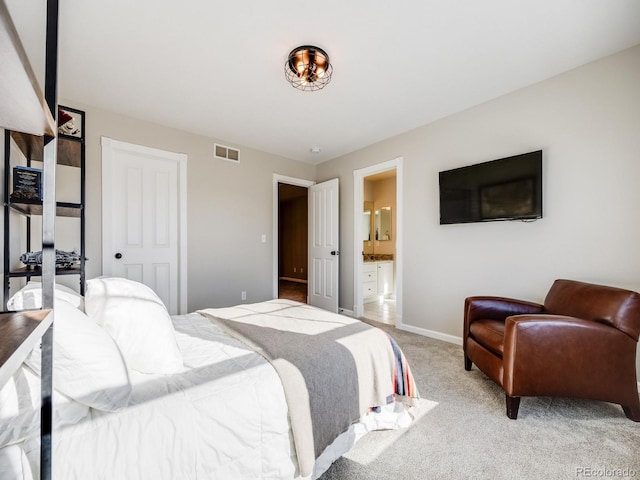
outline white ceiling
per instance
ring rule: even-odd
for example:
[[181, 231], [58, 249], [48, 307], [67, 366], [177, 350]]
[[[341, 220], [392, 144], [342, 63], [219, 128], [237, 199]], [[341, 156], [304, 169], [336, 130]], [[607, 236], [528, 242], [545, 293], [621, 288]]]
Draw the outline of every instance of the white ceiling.
[[[64, 98], [207, 136], [232, 145], [249, 147], [294, 159], [317, 164], [409, 130], [640, 43], [640, 0], [328, 0], [314, 4], [291, 0], [189, 0], [60, 0], [59, 96]], [[334, 68], [332, 80], [323, 91], [299, 92], [285, 81], [284, 64], [290, 49], [303, 44], [316, 44], [328, 53]], [[30, 54], [37, 59], [45, 21], [39, 12], [45, 0], [6, 0]], [[311, 146], [320, 146], [320, 154], [311, 154]]]

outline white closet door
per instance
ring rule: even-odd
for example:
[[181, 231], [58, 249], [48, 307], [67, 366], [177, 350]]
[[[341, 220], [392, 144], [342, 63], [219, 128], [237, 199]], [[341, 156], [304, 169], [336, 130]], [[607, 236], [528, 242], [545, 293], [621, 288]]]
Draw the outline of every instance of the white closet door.
[[180, 267], [181, 253], [181, 165], [186, 159], [186, 155], [163, 151], [103, 138], [103, 274], [127, 278], [143, 283], [153, 289], [163, 301], [170, 314], [178, 314], [181, 309]]

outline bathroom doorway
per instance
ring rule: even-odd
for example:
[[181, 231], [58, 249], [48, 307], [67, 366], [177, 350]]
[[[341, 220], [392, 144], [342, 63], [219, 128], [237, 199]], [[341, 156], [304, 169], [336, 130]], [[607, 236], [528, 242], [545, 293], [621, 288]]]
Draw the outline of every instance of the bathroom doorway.
[[364, 177], [363, 182], [363, 246], [362, 250], [365, 278], [363, 285], [363, 305], [365, 318], [388, 324], [395, 325], [396, 317], [396, 301], [394, 275], [395, 270], [394, 263], [397, 228], [396, 221], [397, 214], [396, 195], [396, 169], [391, 169]]
[[354, 312], [355, 316], [398, 326], [402, 326], [402, 157], [363, 169], [354, 172], [354, 293]]

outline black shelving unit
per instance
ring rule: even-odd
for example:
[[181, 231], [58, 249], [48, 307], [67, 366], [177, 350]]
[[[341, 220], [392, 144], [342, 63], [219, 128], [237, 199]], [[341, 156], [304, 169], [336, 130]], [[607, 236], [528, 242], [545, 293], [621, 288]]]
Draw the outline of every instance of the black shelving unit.
[[[4, 181], [4, 288], [3, 297], [5, 306], [11, 294], [11, 279], [41, 277], [42, 269], [38, 267], [27, 266], [16, 269], [11, 250], [11, 228], [10, 213], [17, 213], [26, 217], [26, 249], [31, 252], [31, 223], [34, 218], [42, 216], [43, 210], [43, 202], [28, 200], [11, 200], [11, 178], [12, 168], [11, 144], [15, 145], [24, 157], [26, 166], [32, 166], [32, 162], [43, 162], [43, 137], [13, 131], [5, 130]], [[85, 166], [85, 121], [84, 112], [69, 107], [59, 106], [65, 111], [79, 114], [82, 121], [81, 130], [82, 136], [78, 137], [59, 134], [57, 138], [57, 165], [79, 168], [80, 174], [79, 203], [56, 202], [56, 217], [79, 218], [80, 247], [79, 245], [80, 264], [69, 268], [56, 268], [55, 275], [79, 275], [79, 292], [84, 295], [85, 277]]]
[[[41, 357], [40, 458], [40, 480], [51, 480], [51, 465], [53, 413], [52, 400], [52, 377], [54, 317], [53, 306], [55, 263], [54, 238], [56, 209], [55, 200], [55, 177], [56, 159], [58, 151], [56, 126], [57, 108], [58, 18], [59, 0], [46, 0], [45, 74], [44, 92], [41, 90], [17, 31], [4, 1], [0, 0], [0, 43], [4, 46], [0, 51], [0, 61], [10, 75], [3, 75], [0, 79], [0, 128], [5, 129], [5, 160], [10, 157], [11, 139], [11, 130], [41, 137], [41, 152], [44, 174], [42, 180], [44, 188], [42, 207], [42, 234], [43, 258], [41, 275], [42, 281], [42, 311], [0, 313], [0, 388], [14, 374], [33, 347], [40, 343], [42, 352]], [[7, 224], [10, 206], [5, 200], [5, 246], [7, 243]], [[5, 196], [8, 191], [7, 179], [10, 173], [5, 170]], [[5, 269], [5, 285], [9, 280], [9, 272]]]

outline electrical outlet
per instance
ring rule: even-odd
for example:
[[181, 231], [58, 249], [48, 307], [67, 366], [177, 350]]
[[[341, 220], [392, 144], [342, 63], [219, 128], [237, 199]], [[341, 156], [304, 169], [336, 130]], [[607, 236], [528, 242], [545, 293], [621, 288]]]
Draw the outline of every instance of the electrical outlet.
[[300, 273], [304, 273], [304, 270], [301, 266], [300, 271]]
[[296, 267], [293, 267], [293, 271], [295, 274], [297, 270]]
[[242, 291], [241, 294], [241, 300], [245, 300], [247, 299], [247, 295], [246, 291]]

